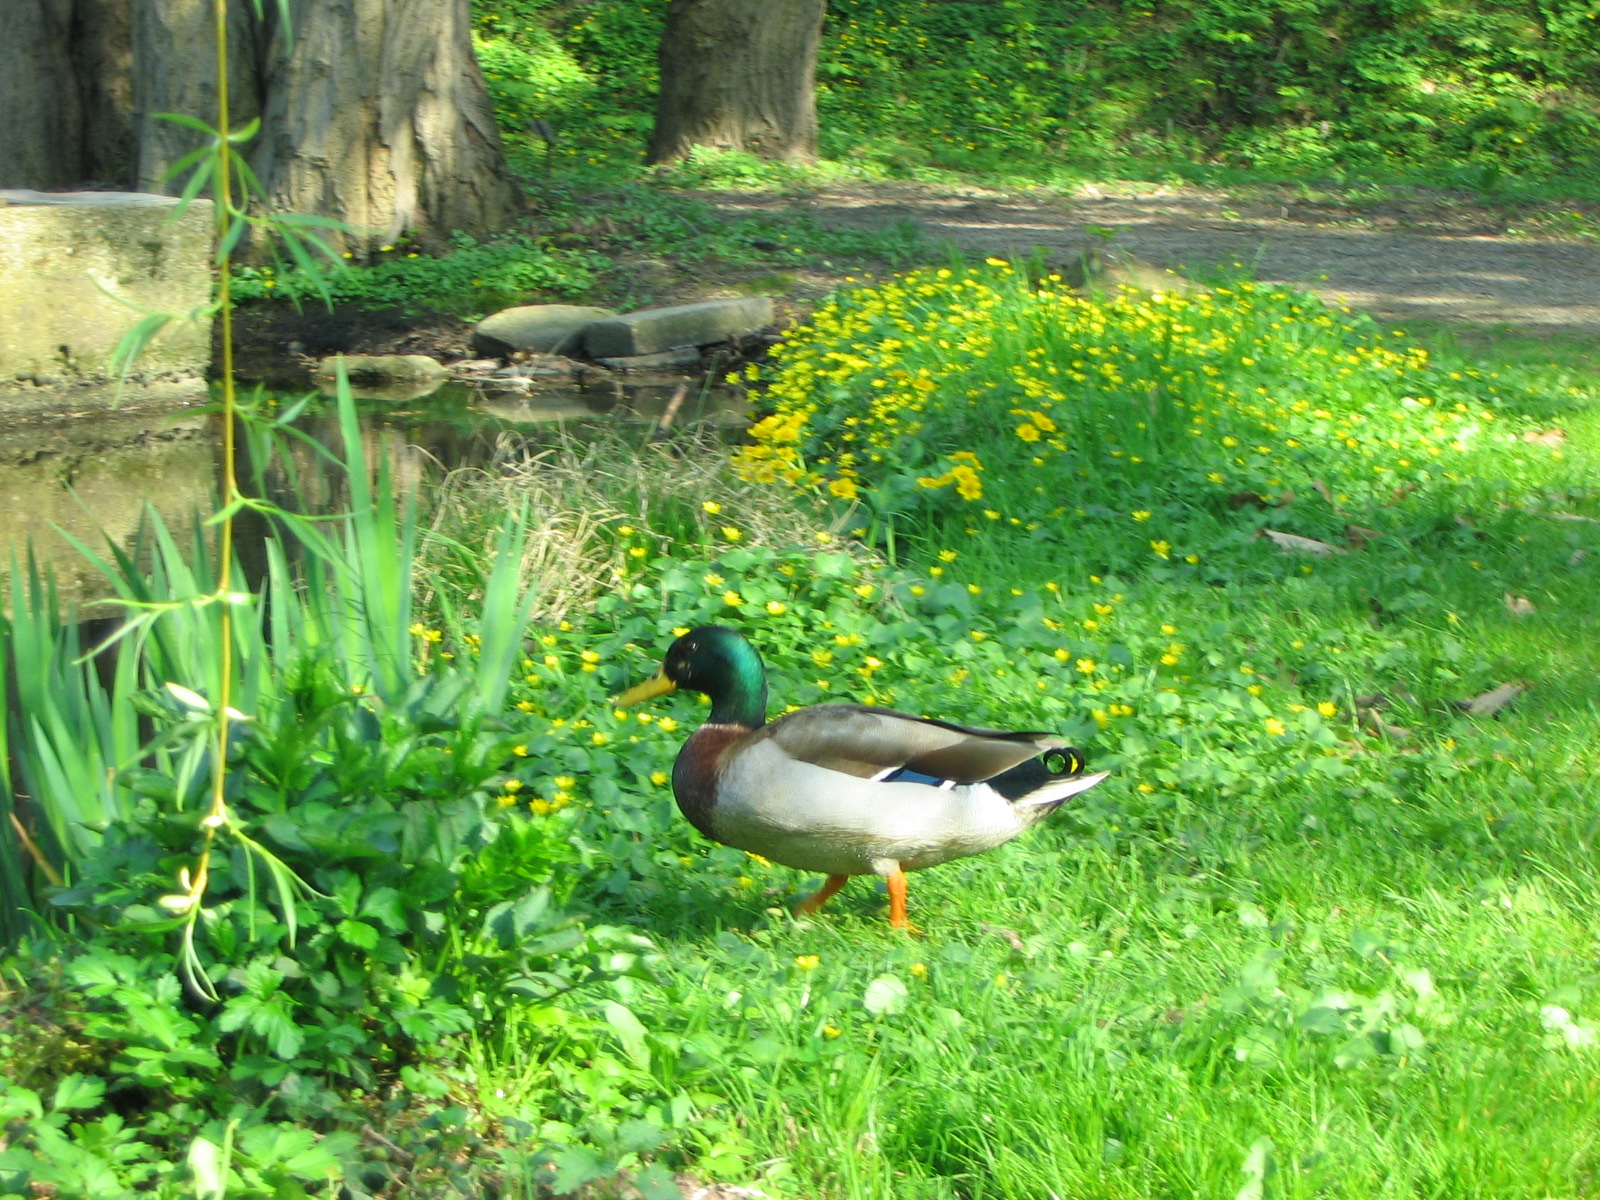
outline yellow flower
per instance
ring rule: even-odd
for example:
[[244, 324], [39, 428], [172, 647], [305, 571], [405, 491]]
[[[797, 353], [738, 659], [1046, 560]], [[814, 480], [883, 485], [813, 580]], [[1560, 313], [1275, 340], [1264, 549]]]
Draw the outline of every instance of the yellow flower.
[[811, 652], [811, 656], [815, 664], [821, 667], [828, 667], [833, 661], [835, 656], [833, 651], [825, 649], [818, 649]]
[[526, 713], [530, 713], [534, 711], [535, 706], [531, 700], [523, 700], [518, 702], [516, 706], [518, 710]]
[[974, 642], [980, 642], [985, 641], [988, 635], [984, 631], [978, 630], [974, 630], [969, 633], [971, 638]]
[[743, 889], [748, 889], [754, 886], [754, 880], [748, 876], [740, 875], [737, 880], [737, 885]]
[[596, 746], [603, 746], [610, 740], [608, 735], [601, 731], [596, 731], [591, 734], [590, 740]]
[[1150, 544], [1152, 551], [1159, 557], [1163, 559], [1168, 559], [1170, 555], [1171, 546], [1169, 542], [1165, 540], [1152, 540]]
[[1087, 630], [1093, 632], [1099, 628], [1099, 622], [1091, 618], [1085, 618], [1081, 623], [1082, 627]]
[[629, 547], [628, 556], [638, 559], [645, 557], [648, 552], [647, 548], [641, 546]]
[[725, 582], [724, 577], [717, 573], [713, 572], [703, 576], [703, 581], [708, 587], [715, 588], [719, 588], [723, 586]]
[[672, 717], [662, 717], [657, 723], [659, 728], [664, 732], [670, 733], [676, 731], [678, 727], [678, 723]]
[[592, 649], [584, 649], [580, 655], [581, 659], [587, 663], [598, 663], [602, 657], [598, 653]]
[[1160, 661], [1164, 665], [1169, 666], [1175, 666], [1179, 661], [1179, 656], [1169, 652], [1162, 655]]
[[515, 779], [508, 779], [502, 785], [504, 791], [514, 793], [521, 790], [523, 786], [522, 781]]
[[980, 585], [970, 583], [966, 586], [969, 593], [975, 596], [981, 594], [983, 590]]
[[664, 786], [669, 781], [669, 777], [667, 773], [663, 771], [657, 770], [650, 775], [650, 782], [656, 786]]
[[910, 966], [909, 970], [913, 977], [920, 979], [925, 978], [928, 973], [928, 968], [923, 962], [915, 962]]
[[788, 608], [782, 601], [773, 600], [768, 602], [765, 606], [766, 611], [770, 614], [775, 615], [779, 615], [785, 612]]
[[1152, 512], [1148, 510], [1136, 510], [1131, 513], [1134, 520], [1138, 522], [1145, 522], [1152, 518]]
[[529, 753], [527, 746], [522, 744], [512, 747], [512, 755], [519, 757], [526, 757]]
[[518, 801], [516, 796], [510, 793], [501, 795], [496, 798], [497, 807], [506, 808], [514, 806]]
[[729, 526], [723, 526], [720, 530], [723, 537], [727, 540], [736, 542], [742, 539], [744, 535], [737, 527]]
[[958, 493], [962, 498], [970, 501], [982, 498], [983, 490], [981, 481], [973, 468], [965, 465], [960, 465], [952, 469], [951, 473], [956, 483]]
[[1017, 437], [1026, 442], [1037, 442], [1041, 436], [1039, 429], [1031, 423], [1025, 422], [1017, 427], [1015, 431]]
[[876, 589], [874, 585], [870, 584], [862, 584], [854, 587], [853, 590], [856, 595], [864, 599], [871, 597]]
[[1325, 718], [1332, 718], [1336, 716], [1338, 711], [1337, 707], [1334, 703], [1327, 701], [1322, 701], [1316, 706], [1319, 714]]
[[674, 637], [681, 637], [690, 632], [689, 627], [674, 627], [671, 631]]
[[958, 553], [952, 549], [944, 549], [939, 552], [938, 556], [940, 560], [947, 563], [955, 561], [958, 557]]
[[722, 511], [722, 507], [718, 502], [708, 500], [701, 503], [702, 510], [709, 515], [717, 515]]
[[627, 525], [622, 525], [618, 527], [618, 532], [624, 536], [630, 536], [635, 533], [634, 527]]
[[920, 585], [912, 584], [909, 589], [912, 595], [916, 597], [920, 597], [926, 594], [926, 588]]
[[1137, 790], [1142, 793], [1147, 794], [1153, 793], [1156, 790], [1154, 786], [1147, 782], [1142, 782], [1137, 785]]
[[558, 667], [560, 663], [559, 657], [553, 654], [549, 654], [544, 656], [543, 662], [546, 667], [550, 669], [554, 669]]
[[1268, 733], [1274, 736], [1282, 736], [1286, 734], [1286, 727], [1282, 721], [1276, 718], [1267, 718], [1265, 722], [1265, 727]]
[[842, 1030], [831, 1024], [825, 1024], [821, 1030], [824, 1036], [830, 1039], [835, 1039], [841, 1036]]
[[1064, 648], [1058, 648], [1053, 653], [1054, 658], [1062, 662], [1066, 662], [1072, 657], [1069, 651]]
[[1160, 631], [1165, 635], [1169, 636], [1175, 634], [1177, 630], [1176, 626], [1169, 624], [1164, 624], [1160, 626]]
[[1262, 684], [1251, 684], [1246, 687], [1247, 693], [1253, 696], [1261, 696], [1263, 689]]
[[1095, 673], [1098, 668], [1097, 663], [1091, 658], [1078, 658], [1075, 664], [1077, 671], [1083, 674], [1088, 675]]
[[858, 494], [858, 485], [850, 479], [840, 478], [830, 482], [828, 490], [831, 495], [844, 499], [855, 499]]
[[722, 598], [725, 604], [731, 607], [738, 607], [744, 604], [744, 598], [737, 591], [729, 590], [724, 592]]
[[820, 964], [820, 956], [816, 955], [800, 955], [795, 958], [795, 965], [804, 971], [810, 971], [816, 969]]

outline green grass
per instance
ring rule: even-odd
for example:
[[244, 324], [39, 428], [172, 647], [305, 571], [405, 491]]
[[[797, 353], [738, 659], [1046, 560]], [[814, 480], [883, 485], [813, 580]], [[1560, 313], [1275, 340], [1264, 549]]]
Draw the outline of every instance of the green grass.
[[[195, 951], [223, 1001], [216, 1011], [181, 995], [172, 924], [156, 910], [197, 836], [175, 799], [196, 759], [156, 747], [152, 769], [117, 774], [133, 806], [71, 865], [77, 887], [55, 899], [79, 924], [21, 947], [0, 1012], [0, 1044], [16, 1069], [0, 1090], [12, 1141], [0, 1163], [7, 1190], [50, 1181], [62, 1197], [192, 1192], [185, 1160], [225, 1145], [239, 1116], [238, 1196], [267, 1196], [338, 1175], [374, 1196], [402, 1187], [419, 1196], [613, 1187], [620, 1170], [663, 1197], [668, 1168], [797, 1197], [1580, 1197], [1600, 1165], [1594, 839], [1600, 828], [1599, 524], [1554, 515], [1593, 515], [1600, 458], [1600, 378], [1581, 345], [1415, 331], [1427, 361], [1307, 303], [1238, 289], [1179, 315], [1228, 367], [1213, 415], [1248, 421], [1252, 377], [1366, 421], [1388, 469], [1428, 441], [1404, 398], [1453, 385], [1489, 435], [1403, 495], [1370, 484], [1374, 458], [1313, 447], [1318, 479], [1384, 536], [1331, 556], [1284, 555], [1253, 534], [1263, 526], [1328, 536], [1317, 490], [1285, 475], [1237, 480], [1297, 495], [1267, 508], [1212, 503], [1209, 470], [1267, 471], [1189, 440], [1152, 441], [1148, 473], [1110, 455], [1131, 432], [1113, 385], [1072, 389], [1083, 433], [1040, 470], [1067, 511], [988, 519], [984, 505], [1034, 503], [996, 483], [1017, 415], [963, 426], [990, 493], [907, 512], [877, 501], [879, 464], [860, 463], [856, 504], [823, 487], [749, 479], [711, 442], [585, 441], [508, 460], [496, 477], [457, 478], [425, 522], [358, 491], [343, 548], [311, 540], [306, 610], [326, 617], [282, 631], [323, 665], [279, 678], [255, 649], [261, 684], [236, 769], [230, 824], [310, 882], [293, 943], [241, 852], [217, 867]], [[914, 938], [887, 928], [885, 896], [861, 879], [814, 919], [788, 912], [818, 881], [700, 839], [675, 812], [664, 772], [705, 708], [691, 695], [615, 712], [605, 698], [653, 671], [674, 630], [713, 619], [742, 627], [772, 670], [774, 710], [833, 699], [878, 702], [955, 720], [1064, 731], [1113, 778], [999, 852], [913, 877]], [[813, 355], [845, 354], [839, 379], [813, 379], [807, 463], [829, 456], [880, 368], [929, 369], [938, 401], [966, 403], [990, 369], [1024, 388], [1009, 342], [967, 363], [911, 325], [899, 363], [843, 321], [795, 344], [767, 395], [777, 405]], [[158, 677], [116, 685], [170, 739], [187, 716]], [[524, 594], [538, 615], [519, 649], [479, 610]], [[1514, 679], [1532, 686], [1497, 716], [1467, 716], [1456, 704]], [[1040, 344], [1079, 358], [1100, 334], [1094, 312]], [[501, 714], [462, 710], [452, 695], [495, 695], [514, 662]], [[1243, 365], [1212, 336], [1239, 327], [1257, 339]], [[507, 510], [520, 513], [522, 556], [500, 555]], [[1110, 311], [1101, 322], [1128, 351], [1135, 317]], [[1012, 321], [1022, 292], [963, 319]], [[293, 613], [283, 561], [270, 613]], [[1335, 346], [1372, 369], [1321, 366]], [[942, 449], [930, 399], [928, 453]], [[1559, 447], [1522, 437], [1563, 429]]]
[[[1481, 344], [1484, 399], [1515, 432], [1562, 426], [1564, 460], [1536, 459], [1513, 438], [1472, 460], [1473, 494], [1515, 498], [1444, 538], [1403, 524], [1365, 549], [1308, 562], [1252, 540], [1228, 546], [1227, 520], [1249, 529], [1255, 509], [1208, 520], [1226, 570], [1211, 578], [1146, 557], [1101, 577], [1103, 520], [1074, 520], [1075, 546], [1023, 552], [1009, 524], [979, 521], [951, 563], [903, 538], [897, 564], [846, 570], [838, 586], [795, 568], [804, 558], [679, 548], [642, 566], [614, 602], [555, 642], [598, 649], [606, 689], [643, 676], [675, 625], [719, 617], [745, 627], [774, 667], [774, 705], [866, 697], [947, 718], [1069, 730], [1117, 774], [1075, 809], [999, 852], [915, 876], [911, 901], [923, 938], [892, 934], [881, 893], [859, 880], [819, 918], [796, 922], [785, 910], [816, 881], [702, 843], [674, 821], [660, 792], [616, 831], [647, 849], [619, 879], [575, 890], [608, 919], [632, 921], [661, 948], [652, 979], [614, 993], [644, 1024], [651, 1065], [629, 1068], [643, 1094], [695, 1096], [721, 1132], [705, 1174], [734, 1164], [785, 1194], [861, 1197], [1564, 1196], [1585, 1194], [1597, 1165], [1596, 1002], [1592, 842], [1599, 825], [1596, 525], [1556, 520], [1522, 499], [1560, 484], [1578, 509], [1593, 497], [1600, 379], [1581, 355], [1498, 339]], [[632, 729], [640, 786], [702, 712], [691, 697], [659, 707], [682, 725], [668, 734], [587, 712], [599, 731]], [[490, 1096], [541, 1041], [530, 1031], [480, 1060], [479, 1092]], [[1515, 678], [1534, 685], [1498, 717], [1467, 717], [1454, 704]], [[570, 711], [571, 691], [533, 690], [552, 713]], [[1441, 372], [1465, 366], [1433, 335]], [[1506, 592], [1533, 600], [1533, 616], [1511, 615]], [[1179, 666], [1158, 661], [1173, 641], [1183, 645]]]

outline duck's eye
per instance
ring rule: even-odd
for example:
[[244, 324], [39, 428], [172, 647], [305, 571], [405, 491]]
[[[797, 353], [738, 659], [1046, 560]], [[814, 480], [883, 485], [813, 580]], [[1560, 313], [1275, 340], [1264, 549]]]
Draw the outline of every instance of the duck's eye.
[[1082, 761], [1075, 752], [1058, 750], [1047, 751], [1043, 757], [1043, 761], [1046, 768], [1051, 774], [1059, 774], [1072, 773], [1082, 769]]

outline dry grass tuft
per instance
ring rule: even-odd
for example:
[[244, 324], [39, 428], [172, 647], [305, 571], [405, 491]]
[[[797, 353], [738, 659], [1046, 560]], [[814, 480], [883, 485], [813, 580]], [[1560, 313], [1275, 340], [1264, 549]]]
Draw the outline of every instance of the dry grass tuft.
[[646, 546], [650, 555], [682, 554], [730, 541], [723, 529], [737, 529], [737, 545], [781, 547], [818, 546], [821, 533], [831, 548], [863, 554], [860, 544], [838, 535], [855, 520], [851, 512], [832, 512], [792, 491], [739, 478], [731, 467], [727, 443], [712, 435], [685, 434], [661, 443], [644, 443], [617, 432], [583, 440], [570, 437], [554, 445], [506, 436], [490, 467], [454, 471], [441, 485], [433, 515], [430, 557], [441, 571], [475, 565], [456, 556], [484, 556], [501, 513], [527, 508], [528, 525], [521, 570], [523, 583], [534, 590], [534, 621], [546, 622], [570, 615], [624, 584], [629, 546]]

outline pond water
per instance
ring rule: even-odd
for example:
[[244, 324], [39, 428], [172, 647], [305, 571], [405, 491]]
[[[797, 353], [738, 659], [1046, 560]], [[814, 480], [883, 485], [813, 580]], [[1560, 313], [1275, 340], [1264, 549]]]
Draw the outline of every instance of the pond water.
[[[108, 593], [103, 582], [63, 533], [103, 550], [107, 539], [131, 547], [147, 505], [170, 526], [185, 527], [194, 514], [211, 511], [220, 479], [220, 416], [202, 409], [156, 410], [112, 406], [108, 398], [104, 407], [72, 414], [10, 419], [0, 429], [0, 578], [8, 574], [12, 552], [24, 556], [29, 548], [54, 571], [64, 598], [84, 604]], [[427, 395], [357, 392], [368, 461], [385, 461], [398, 484], [407, 491], [425, 490], [450, 469], [489, 466], [519, 446], [621, 426], [646, 439], [665, 426], [709, 425], [734, 432], [746, 424], [744, 389], [684, 376], [609, 379], [602, 384], [540, 386], [526, 392], [494, 392], [449, 382]], [[303, 497], [328, 511], [344, 489], [328, 477], [323, 457], [309, 452], [295, 455]], [[331, 398], [297, 422], [303, 431], [338, 453], [338, 429]], [[300, 399], [297, 394], [279, 396], [285, 404]], [[0, 594], [8, 607], [8, 586]]]

